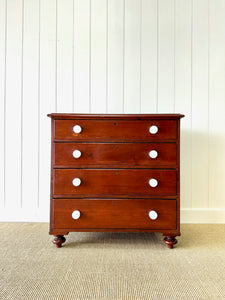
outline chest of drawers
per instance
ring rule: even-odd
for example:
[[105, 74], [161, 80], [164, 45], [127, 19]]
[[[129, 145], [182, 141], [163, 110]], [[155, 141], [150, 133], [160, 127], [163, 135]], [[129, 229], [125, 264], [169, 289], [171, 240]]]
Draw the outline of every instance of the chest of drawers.
[[128, 115], [118, 114], [114, 115], [88, 114], [58, 114], [48, 114], [51, 119], [52, 133], [51, 150], [51, 179], [50, 234], [54, 235], [53, 242], [59, 248], [65, 241], [65, 235], [73, 231], [104, 231], [127, 232], [160, 232], [165, 236], [164, 241], [170, 249], [177, 243], [176, 236], [180, 236], [180, 154], [180, 119], [184, 116], [180, 114], [150, 114]]

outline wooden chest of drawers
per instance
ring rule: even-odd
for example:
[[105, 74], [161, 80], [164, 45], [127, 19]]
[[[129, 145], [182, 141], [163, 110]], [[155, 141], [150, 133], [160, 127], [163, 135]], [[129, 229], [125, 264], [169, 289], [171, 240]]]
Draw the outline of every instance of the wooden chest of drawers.
[[180, 119], [184, 116], [180, 114], [101, 115], [89, 114], [48, 114], [52, 121], [51, 191], [50, 222], [50, 234], [55, 235], [53, 242], [59, 248], [65, 241], [65, 235], [72, 231], [106, 231], [129, 232], [160, 232], [165, 236], [164, 241], [170, 249], [177, 243], [176, 236], [180, 236], [180, 166], [179, 162], [180, 134]]

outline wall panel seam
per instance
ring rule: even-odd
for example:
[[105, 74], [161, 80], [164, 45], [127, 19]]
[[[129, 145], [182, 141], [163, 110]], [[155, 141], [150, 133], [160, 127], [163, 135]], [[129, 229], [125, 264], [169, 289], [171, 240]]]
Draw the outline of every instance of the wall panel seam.
[[38, 154], [37, 173], [37, 208], [39, 208], [40, 200], [40, 190], [39, 192], [40, 186], [40, 87], [40, 52], [41, 34], [41, 28], [40, 24], [41, 20], [41, 0], [39, 0], [39, 5], [38, 10], [39, 8], [38, 17], [38, 88], [37, 86], [38, 100], [37, 98], [38, 104], [37, 120], [38, 122], [37, 127], [38, 133], [37, 131], [38, 137], [37, 135], [38, 141]]
[[57, 112], [57, 91], [58, 75], [58, 0], [56, 0], [56, 16], [55, 14], [56, 23], [55, 40], [55, 112]]
[[89, 114], [91, 111], [91, 82], [92, 78], [91, 73], [91, 65], [92, 57], [91, 53], [92, 49], [92, 43], [91, 45], [92, 39], [92, 30], [91, 32], [92, 26], [92, 0], [90, 0], [89, 15]]
[[209, 140], [210, 126], [210, 0], [208, 0], [208, 36], [208, 72], [208, 125], [208, 146], [208, 194], [208, 208], [209, 206], [210, 201], [209, 200], [210, 190], [209, 186], [210, 184], [209, 180], [210, 174], [209, 175], [210, 169], [210, 144]]
[[139, 113], [141, 113], [142, 103], [142, 30], [143, 26], [142, 21], [142, 0], [140, 2], [140, 75], [139, 82], [140, 80], [139, 85], [140, 92], [139, 107]]
[[176, 83], [175, 78], [176, 80], [176, 0], [174, 0], [174, 28], [173, 27], [174, 33], [174, 55], [173, 53], [174, 57], [174, 71], [173, 82], [174, 80], [173, 85], [173, 94], [174, 92], [173, 99], [173, 112], [175, 112], [176, 105], [175, 102], [175, 97]]
[[[191, 150], [191, 154], [192, 156], [193, 144], [193, 119], [192, 115], [193, 111], [193, 1], [195, 0], [191, 0], [191, 100], [190, 98], [191, 103], [190, 108], [191, 114], [190, 118], [191, 128], [191, 138], [190, 140], [191, 144], [190, 146]], [[190, 183], [191, 185], [190, 190], [191, 188], [191, 194], [190, 205], [192, 209], [193, 207], [193, 200], [192, 187], [192, 183], [193, 177], [192, 179], [193, 169], [193, 163], [191, 158], [191, 178]]]
[[123, 107], [122, 105], [123, 109], [123, 114], [125, 110], [125, 6], [126, 8], [125, 1], [127, 0], [123, 0]]
[[106, 0], [106, 113], [108, 113], [108, 0]]
[[159, 1], [157, 0], [157, 55], [156, 53], [157, 57], [157, 71], [156, 78], [157, 76], [156, 80], [157, 82], [156, 93], [156, 113], [158, 113], [158, 100], [159, 96], [158, 98], [159, 90]]
[[21, 128], [20, 127], [21, 133], [21, 151], [20, 156], [21, 154], [20, 169], [20, 181], [21, 185], [20, 196], [20, 205], [22, 209], [23, 203], [23, 141], [24, 143], [23, 136], [23, 129], [24, 125], [23, 118], [23, 107], [24, 81], [24, 0], [22, 0], [22, 34], [21, 53], [21, 93], [20, 97], [21, 105]]
[[5, 47], [4, 52], [5, 50], [4, 57], [4, 138], [3, 136], [4, 142], [4, 167], [3, 165], [4, 170], [3, 173], [4, 179], [3, 194], [4, 192], [3, 199], [3, 206], [5, 209], [6, 205], [6, 183], [5, 179], [6, 175], [6, 99], [7, 95], [6, 90], [6, 83], [7, 65], [7, 28], [8, 20], [7, 15], [8, 11], [7, 6], [7, 0], [5, 0], [5, 40]]
[[74, 5], [75, 7], [74, 2], [76, 0], [73, 0], [72, 11], [73, 9], [72, 25], [73, 29], [72, 27], [72, 111], [75, 112], [75, 105], [74, 101], [75, 103], [74, 88], [74, 67], [75, 69], [74, 63], [75, 65], [74, 50], [75, 46], [74, 41], [74, 36], [75, 32], [74, 27], [75, 26], [74, 19]]

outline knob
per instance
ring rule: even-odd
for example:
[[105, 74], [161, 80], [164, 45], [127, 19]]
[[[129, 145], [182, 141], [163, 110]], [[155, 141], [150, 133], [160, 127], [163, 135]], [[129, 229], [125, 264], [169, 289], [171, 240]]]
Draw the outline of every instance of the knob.
[[156, 187], [158, 185], [158, 181], [157, 180], [152, 178], [152, 179], [149, 180], [149, 185], [152, 187]]
[[150, 158], [154, 159], [158, 156], [158, 152], [155, 150], [151, 150], [149, 153]]
[[149, 129], [149, 132], [152, 134], [156, 134], [158, 131], [158, 127], [156, 125], [152, 125]]
[[79, 219], [81, 214], [79, 210], [74, 210], [72, 214], [72, 218], [75, 219]]
[[81, 179], [79, 178], [74, 178], [72, 182], [73, 185], [77, 187], [78, 186], [81, 184]]
[[74, 158], [78, 158], [81, 157], [81, 151], [77, 150], [74, 150], [73, 152], [73, 156]]
[[158, 217], [158, 213], [156, 211], [152, 210], [149, 212], [149, 218], [153, 220], [156, 220]]
[[82, 127], [79, 125], [75, 125], [73, 128], [74, 133], [80, 133], [82, 131]]

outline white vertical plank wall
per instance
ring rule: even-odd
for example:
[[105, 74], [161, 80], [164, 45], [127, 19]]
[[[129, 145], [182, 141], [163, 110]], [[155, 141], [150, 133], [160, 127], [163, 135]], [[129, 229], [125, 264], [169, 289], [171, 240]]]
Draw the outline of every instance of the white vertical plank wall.
[[123, 82], [124, 76], [123, 72], [124, 60], [124, 43], [123, 45], [124, 39], [124, 1], [118, 0], [108, 0], [108, 16], [107, 47], [107, 97], [107, 101], [106, 113], [123, 113], [123, 86]]
[[65, 0], [58, 0], [57, 3], [57, 40], [57, 58], [56, 56], [57, 63], [56, 76], [57, 80], [56, 83], [57, 111], [62, 112], [72, 112], [74, 104], [73, 89], [73, 76], [74, 72], [73, 54], [74, 56], [73, 47], [73, 40], [74, 36], [73, 31], [73, 0], [67, 0], [65, 5]]
[[5, 200], [4, 196], [5, 192], [5, 107], [6, 109], [5, 102], [5, 91], [6, 93], [5, 85], [6, 81], [5, 80], [6, 66], [5, 62], [6, 58], [6, 28], [7, 30], [6, 23], [6, 8], [7, 6], [5, 1], [1, 0], [0, 3], [0, 10], [1, 14], [0, 21], [0, 134], [2, 138], [2, 142], [0, 144], [0, 199], [0, 210], [4, 209], [5, 204]]
[[[191, 164], [191, 154], [191, 111], [192, 103], [191, 99], [192, 95], [191, 75], [192, 69], [192, 19], [192, 1], [180, 0], [175, 3], [175, 53], [175, 67], [174, 71], [175, 79], [174, 91], [175, 95], [175, 112], [182, 112], [186, 115], [182, 120], [181, 142], [182, 160], [181, 158], [182, 179], [181, 183], [182, 197], [182, 208], [190, 208], [191, 199], [192, 195]], [[184, 10], [186, 14], [183, 14]]]
[[[208, 193], [209, 181], [208, 154], [209, 155], [208, 149], [209, 143], [208, 129], [209, 115], [209, 95], [208, 91], [209, 81], [209, 52], [208, 41], [209, 17], [208, 3], [204, 0], [193, 1], [193, 28], [192, 51], [192, 127], [192, 146], [191, 150], [192, 158], [192, 208], [204, 207], [208, 207], [209, 203]], [[205, 166], [203, 173], [202, 171], [202, 166]], [[197, 202], [193, 199], [198, 199], [198, 202]]]
[[46, 116], [49, 111], [56, 111], [57, 108], [56, 85], [57, 78], [56, 73], [57, 69], [56, 65], [57, 45], [56, 41], [57, 31], [57, 4], [55, 0], [50, 0], [46, 1], [42, 0], [39, 3], [40, 7], [39, 12], [40, 16], [39, 17], [39, 59], [39, 138], [39, 162], [38, 191], [39, 191], [37, 208], [32, 219], [43, 220], [48, 219], [49, 213], [49, 204], [46, 197], [46, 193], [50, 188], [50, 172], [49, 168], [50, 164], [50, 147], [49, 143], [50, 135], [50, 124], [49, 120]]
[[74, 111], [82, 113], [86, 112], [90, 112], [91, 89], [90, 88], [91, 80], [90, 82], [91, 50], [91, 45], [90, 41], [91, 35], [91, 0], [74, 0], [74, 29], [73, 27], [74, 39], [73, 49], [74, 64], [73, 68], [74, 72]]
[[7, 0], [6, 19], [6, 46], [5, 91], [5, 132], [4, 136], [5, 144], [5, 148], [4, 157], [5, 161], [4, 204], [5, 208], [11, 211], [16, 211], [20, 214], [23, 202], [22, 195], [22, 156], [23, 134], [22, 130], [23, 104], [23, 81], [24, 39], [24, 2], [21, 0]]
[[106, 84], [107, 80], [107, 33], [108, 29], [107, 22], [108, 11], [107, 6], [107, 0], [91, 0], [90, 21], [91, 19], [90, 28], [90, 47], [91, 51], [90, 56], [90, 113], [105, 113], [107, 104], [107, 88]]
[[[39, 9], [39, 3], [35, 0], [24, 0], [23, 5], [23, 42], [22, 65], [23, 70], [22, 75], [22, 109], [21, 116], [22, 114], [21, 130], [22, 134], [21, 147], [21, 163], [22, 168], [21, 173], [21, 210], [32, 211], [34, 210], [38, 202], [38, 184], [37, 186], [38, 178], [38, 128], [39, 124], [38, 120], [39, 116], [39, 101], [38, 97], [39, 83]], [[28, 164], [28, 161], [33, 162]]]
[[[225, 1], [216, 1], [210, 0], [209, 3], [209, 88], [209, 118], [208, 122], [209, 136], [209, 181], [209, 209], [219, 209], [224, 206], [225, 199], [224, 194], [221, 190], [224, 184], [225, 174], [225, 159], [220, 159], [224, 156], [225, 142], [225, 132], [224, 134], [225, 123], [225, 55], [224, 51], [225, 47], [225, 20], [224, 16], [225, 6]], [[217, 202], [213, 200], [217, 198]]]
[[175, 1], [158, 0], [158, 99], [157, 112], [163, 112], [161, 113], [170, 112], [174, 112], [174, 76], [175, 46], [175, 40], [174, 36], [175, 28], [174, 24], [175, 20], [175, 16], [174, 12], [175, 8]]
[[124, 113], [140, 113], [140, 91], [141, 71], [140, 67], [141, 49], [141, 6], [142, 2], [138, 0], [125, 0], [124, 13]]
[[140, 56], [140, 66], [141, 70], [140, 77], [141, 75], [140, 86], [140, 105], [141, 113], [157, 113], [158, 85], [158, 67], [157, 63], [158, 55], [158, 16], [157, 12], [158, 8], [158, 0], [143, 0], [141, 3], [141, 27]]
[[0, 134], [2, 138], [0, 145], [0, 221], [34, 221], [47, 222], [49, 213], [50, 167], [50, 119], [45, 115], [52, 112], [103, 113], [183, 113], [187, 116], [181, 120], [181, 223], [225, 223], [225, 34], [225, 0], [66, 0], [0, 0]]

